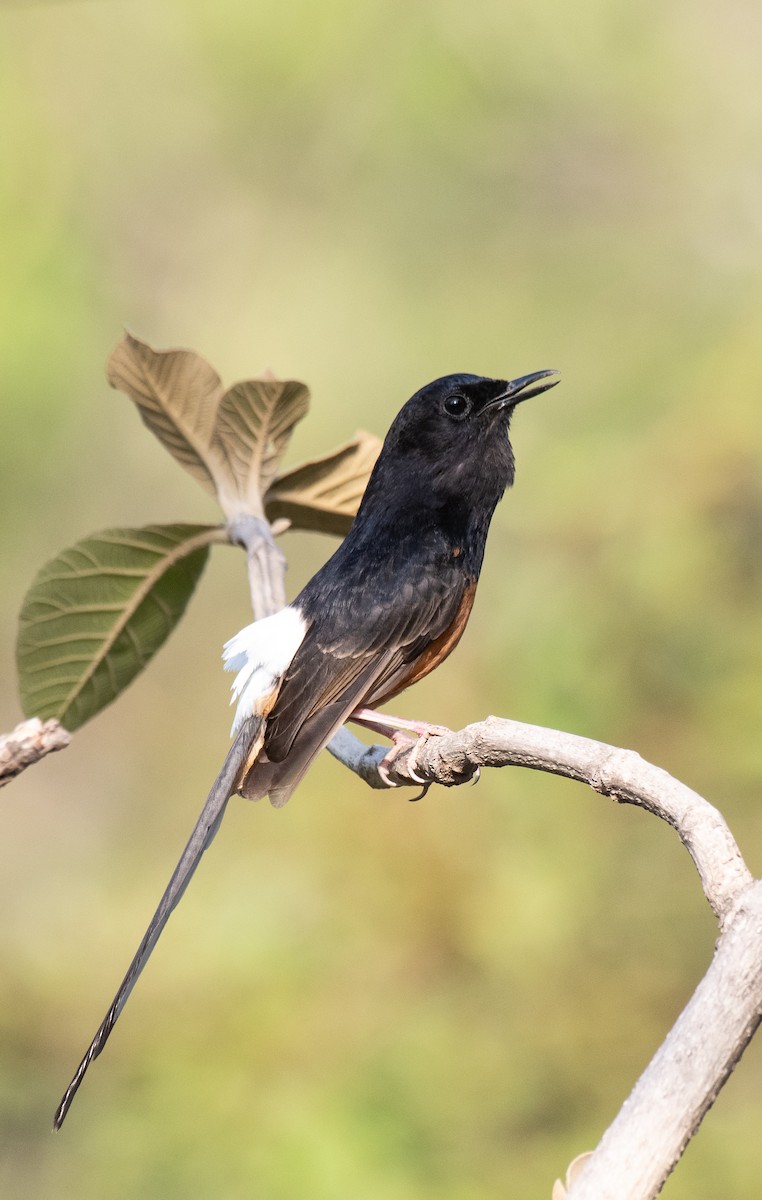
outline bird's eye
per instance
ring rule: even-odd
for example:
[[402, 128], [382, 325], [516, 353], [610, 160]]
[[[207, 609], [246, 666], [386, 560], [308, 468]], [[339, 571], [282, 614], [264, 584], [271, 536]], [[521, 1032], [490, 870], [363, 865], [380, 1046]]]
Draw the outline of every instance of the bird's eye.
[[462, 419], [467, 415], [471, 408], [471, 402], [463, 395], [459, 393], [456, 393], [446, 396], [443, 402], [443, 408], [445, 413], [450, 417], [456, 420]]

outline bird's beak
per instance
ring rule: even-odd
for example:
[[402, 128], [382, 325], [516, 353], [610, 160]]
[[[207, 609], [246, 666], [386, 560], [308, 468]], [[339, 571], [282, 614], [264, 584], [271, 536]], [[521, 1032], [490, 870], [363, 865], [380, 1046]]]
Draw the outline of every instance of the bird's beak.
[[526, 375], [509, 382], [503, 392], [485, 406], [487, 409], [512, 407], [525, 400], [540, 394], [555, 386], [560, 382], [560, 378], [554, 378], [550, 382], [538, 383], [538, 381], [546, 379], [551, 376], [557, 376], [558, 372], [554, 370], [543, 370]]

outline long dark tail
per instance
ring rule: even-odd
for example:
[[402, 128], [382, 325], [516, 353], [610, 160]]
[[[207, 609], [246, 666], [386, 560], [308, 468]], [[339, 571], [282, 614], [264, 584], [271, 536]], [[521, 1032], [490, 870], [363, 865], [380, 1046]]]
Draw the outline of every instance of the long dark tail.
[[264, 722], [262, 718], [249, 718], [239, 732], [212, 787], [203, 809], [155, 913], [110, 1007], [54, 1114], [54, 1129], [60, 1128], [90, 1064], [102, 1051], [121, 1012], [137, 980], [156, 944], [173, 910], [180, 900], [204, 852], [211, 843], [219, 828], [229, 799], [236, 791], [247, 768], [261, 748]]

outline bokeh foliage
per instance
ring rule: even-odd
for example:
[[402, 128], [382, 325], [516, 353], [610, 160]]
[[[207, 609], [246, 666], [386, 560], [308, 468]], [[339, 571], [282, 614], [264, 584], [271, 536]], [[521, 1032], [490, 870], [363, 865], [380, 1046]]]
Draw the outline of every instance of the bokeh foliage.
[[[401, 402], [424, 381], [454, 369], [502, 375], [555, 366], [564, 384], [516, 415], [517, 484], [496, 518], [473, 622], [454, 660], [405, 699], [405, 712], [457, 724], [496, 711], [633, 746], [718, 802], [759, 874], [762, 443], [759, 12], [747, 3], [630, 5], [618, 0], [388, 4], [85, 0], [0, 8], [2, 461], [3, 729], [20, 715], [12, 684], [15, 612], [38, 565], [90, 529], [218, 518], [103, 383], [102, 359], [125, 323], [155, 344], [197, 346], [232, 380], [263, 368], [310, 381], [315, 406], [294, 437], [293, 462], [321, 455], [362, 426], [381, 434]], [[2, 903], [0, 1190], [4, 1195], [102, 1197], [441, 1198], [544, 1195], [575, 1152], [592, 1144], [702, 973], [715, 933], [690, 865], [666, 829], [559, 782], [508, 771], [417, 806], [367, 793], [326, 759], [283, 813], [236, 805], [61, 1137], [49, 1137], [51, 1110], [141, 934], [227, 744], [227, 684], [217, 662], [220, 643], [250, 617], [241, 554], [218, 554], [175, 637], [122, 700], [78, 734], [71, 749], [27, 773], [4, 796], [0, 864]], [[664, 1194], [670, 1200], [757, 1200], [760, 1188], [758, 1048], [752, 1047]], [[334, 543], [294, 534], [285, 539], [293, 591]]]

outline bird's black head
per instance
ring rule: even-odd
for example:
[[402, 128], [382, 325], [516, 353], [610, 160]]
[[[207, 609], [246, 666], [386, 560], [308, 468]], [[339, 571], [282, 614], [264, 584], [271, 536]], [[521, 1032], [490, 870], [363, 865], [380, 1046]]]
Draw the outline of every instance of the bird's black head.
[[369, 480], [352, 529], [334, 558], [340, 560], [359, 553], [363, 562], [374, 561], [374, 556], [396, 554], [401, 562], [407, 557], [433, 556], [436, 561], [457, 561], [462, 571], [472, 579], [478, 579], [487, 533], [496, 505], [514, 477], [514, 458], [507, 432], [513, 410], [518, 403], [555, 385], [554, 371], [541, 371], [509, 382], [466, 374], [451, 375], [434, 381], [415, 394], [401, 409], [391, 426]]
[[494, 508], [514, 477], [514, 457], [507, 430], [517, 403], [547, 390], [558, 382], [555, 371], [539, 371], [511, 381], [499, 380], [468, 374], [454, 374], [437, 379], [417, 392], [401, 409], [390, 428], [370, 480], [357, 519], [358, 529], [372, 519], [398, 527], [409, 519], [423, 521], [445, 511], [458, 523], [470, 525], [474, 519], [485, 533]]
[[558, 382], [555, 371], [540, 371], [508, 382], [467, 374], [454, 374], [437, 379], [420, 390], [405, 404], [390, 428], [384, 450], [400, 464], [416, 464], [428, 485], [448, 491], [470, 487], [488, 475], [498, 498], [513, 481], [514, 467], [513, 453], [507, 434], [512, 414], [517, 404], [552, 387]]

